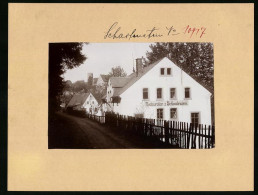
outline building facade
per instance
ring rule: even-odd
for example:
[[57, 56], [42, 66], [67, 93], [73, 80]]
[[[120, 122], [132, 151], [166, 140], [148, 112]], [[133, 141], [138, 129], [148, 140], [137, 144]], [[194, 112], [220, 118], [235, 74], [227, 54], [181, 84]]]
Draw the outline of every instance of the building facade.
[[98, 110], [99, 107], [98, 102], [94, 96], [90, 93], [84, 93], [80, 94], [74, 94], [74, 95], [70, 101], [67, 106], [67, 108], [71, 108], [75, 110], [78, 110], [85, 109], [87, 113], [93, 114], [97, 114]]
[[124, 115], [156, 119], [172, 120], [190, 123], [211, 125], [211, 92], [207, 89], [167, 58], [164, 58], [156, 62], [147, 66], [143, 66], [141, 59], [136, 59], [136, 72], [126, 77], [113, 77], [109, 79], [107, 88], [106, 103], [107, 110]]

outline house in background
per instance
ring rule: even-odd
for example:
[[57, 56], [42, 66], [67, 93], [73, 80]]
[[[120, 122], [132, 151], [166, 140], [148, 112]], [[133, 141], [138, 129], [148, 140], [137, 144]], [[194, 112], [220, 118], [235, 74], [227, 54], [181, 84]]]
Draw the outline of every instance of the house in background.
[[92, 93], [77, 93], [79, 94], [74, 94], [72, 98], [69, 102], [67, 106], [67, 109], [80, 110], [85, 109], [87, 113], [94, 114], [96, 114], [98, 111], [98, 102], [95, 97], [94, 97]]
[[94, 86], [97, 85], [98, 78], [93, 78], [93, 84]]
[[101, 86], [106, 86], [108, 81], [109, 77], [110, 76], [106, 75], [101, 74], [97, 80], [96, 85]]
[[111, 77], [108, 82], [106, 100], [106, 104], [112, 106], [105, 106], [116, 113], [124, 115], [154, 119], [172, 120], [196, 124], [202, 124], [211, 125], [211, 97], [212, 93], [188, 74], [166, 57], [148, 66], [143, 66], [142, 59], [136, 59], [136, 72], [126, 77]]

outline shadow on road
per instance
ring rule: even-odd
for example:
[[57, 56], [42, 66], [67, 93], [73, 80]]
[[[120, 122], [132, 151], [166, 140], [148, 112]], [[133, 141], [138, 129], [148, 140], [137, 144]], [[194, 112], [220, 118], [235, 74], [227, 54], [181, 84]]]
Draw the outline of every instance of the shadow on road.
[[160, 142], [155, 141], [145, 137], [140, 137], [122, 129], [106, 127], [105, 125], [101, 124], [86, 118], [82, 118], [64, 113], [58, 113], [54, 114], [49, 117], [48, 142], [48, 148], [51, 149], [141, 149], [146, 148], [152, 149], [171, 148], [171, 145], [167, 145]]

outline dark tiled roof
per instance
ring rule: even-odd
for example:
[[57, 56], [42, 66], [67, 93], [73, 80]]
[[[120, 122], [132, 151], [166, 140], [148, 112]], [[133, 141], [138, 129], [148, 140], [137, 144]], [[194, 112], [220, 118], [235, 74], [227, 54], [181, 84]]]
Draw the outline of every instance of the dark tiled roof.
[[108, 82], [109, 76], [107, 75], [100, 75], [100, 76], [104, 82]]
[[121, 88], [114, 88], [113, 91], [113, 97], [119, 96], [121, 93], [120, 92]]
[[112, 87], [116, 88], [120, 88], [125, 86], [129, 81], [131, 78], [132, 77], [111, 77], [110, 80]]
[[84, 104], [84, 103], [90, 94], [91, 93], [84, 93], [82, 94], [75, 94], [70, 101], [67, 106], [70, 107], [76, 106], [80, 106]]

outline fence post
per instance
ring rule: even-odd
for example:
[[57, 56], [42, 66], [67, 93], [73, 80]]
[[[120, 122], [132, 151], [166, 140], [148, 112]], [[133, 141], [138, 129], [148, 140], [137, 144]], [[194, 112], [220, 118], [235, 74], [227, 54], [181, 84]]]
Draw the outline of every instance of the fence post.
[[212, 147], [211, 146], [211, 140], [212, 142], [211, 135], [211, 129], [209, 124], [208, 129], [208, 148]]
[[164, 121], [165, 136], [165, 143], [169, 144], [169, 122], [165, 120]]
[[187, 139], [187, 149], [190, 149], [191, 148], [191, 144], [190, 146], [191, 142], [190, 143], [191, 136], [190, 138], [191, 132], [191, 128], [192, 124], [190, 123], [189, 127], [187, 122], [187, 128], [188, 132]]
[[215, 146], [215, 128], [216, 127], [212, 126], [212, 148], [216, 147]]
[[204, 146], [205, 150], [207, 147], [207, 142], [206, 133], [207, 135], [206, 130], [206, 124], [204, 127], [204, 141], [205, 139]]
[[197, 127], [196, 123], [195, 126], [193, 123], [192, 128], [192, 149], [196, 149], [196, 139]]

